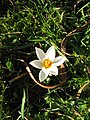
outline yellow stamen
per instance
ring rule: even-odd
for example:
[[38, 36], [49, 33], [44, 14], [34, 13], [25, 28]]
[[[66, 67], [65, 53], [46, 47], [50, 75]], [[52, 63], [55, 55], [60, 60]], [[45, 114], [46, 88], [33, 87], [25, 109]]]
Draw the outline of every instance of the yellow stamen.
[[46, 69], [51, 67], [53, 63], [52, 61], [48, 59], [44, 59], [43, 64], [43, 65]]

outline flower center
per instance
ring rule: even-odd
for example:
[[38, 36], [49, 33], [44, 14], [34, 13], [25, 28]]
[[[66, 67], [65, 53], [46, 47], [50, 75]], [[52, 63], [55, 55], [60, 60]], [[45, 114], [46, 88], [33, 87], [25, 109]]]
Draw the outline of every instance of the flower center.
[[52, 61], [48, 59], [44, 59], [43, 64], [43, 65], [46, 69], [50, 67], [52, 67], [50, 66], [54, 63]]

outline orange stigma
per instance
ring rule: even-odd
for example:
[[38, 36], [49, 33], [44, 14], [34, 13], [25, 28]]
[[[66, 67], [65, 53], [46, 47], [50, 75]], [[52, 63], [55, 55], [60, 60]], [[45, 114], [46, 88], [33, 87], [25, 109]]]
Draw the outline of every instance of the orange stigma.
[[43, 64], [43, 65], [46, 69], [51, 67], [53, 63], [52, 61], [48, 59], [44, 59]]

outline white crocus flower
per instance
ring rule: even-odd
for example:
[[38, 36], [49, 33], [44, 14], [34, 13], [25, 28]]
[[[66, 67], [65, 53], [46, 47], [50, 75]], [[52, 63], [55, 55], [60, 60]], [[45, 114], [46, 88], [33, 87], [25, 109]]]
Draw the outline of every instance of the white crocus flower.
[[44, 81], [48, 76], [49, 75], [56, 75], [54, 76], [58, 75], [58, 70], [57, 66], [60, 66], [63, 62], [64, 64], [64, 62], [66, 59], [67, 58], [63, 56], [59, 56], [55, 58], [55, 51], [54, 46], [51, 46], [47, 51], [45, 54], [44, 51], [39, 48], [36, 47], [35, 50], [36, 48], [36, 54], [39, 60], [35, 60], [30, 62], [29, 64], [30, 64], [34, 67], [42, 70], [39, 72], [39, 78], [40, 82]]

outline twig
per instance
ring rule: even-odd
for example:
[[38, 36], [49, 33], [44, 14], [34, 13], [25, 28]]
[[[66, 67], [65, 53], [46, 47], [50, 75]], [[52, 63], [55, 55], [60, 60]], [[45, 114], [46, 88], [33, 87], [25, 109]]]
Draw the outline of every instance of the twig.
[[55, 112], [54, 114], [58, 116], [61, 116], [69, 118], [70, 120], [74, 120], [75, 119], [67, 115], [63, 114], [59, 112]]
[[65, 38], [64, 37], [61, 43], [61, 50], [65, 55], [72, 56], [72, 55], [66, 52], [66, 42], [68, 41], [66, 41], [68, 37], [70, 37], [73, 33], [82, 31], [83, 29], [87, 27], [90, 23], [90, 21], [86, 23], [85, 23], [82, 27], [75, 29], [67, 34]]
[[15, 4], [13, 0], [7, 0], [12, 4], [14, 11], [16, 8]]
[[90, 81], [89, 81], [86, 83], [78, 90], [76, 98], [79, 98], [81, 93], [86, 86], [90, 83]]
[[48, 86], [40, 83], [39, 80], [36, 80], [31, 72], [30, 68], [27, 63], [23, 60], [21, 59], [17, 59], [23, 63], [29, 75], [36, 84], [46, 89], [53, 89], [58, 87], [62, 85], [66, 82], [67, 79], [65, 79], [61, 82], [58, 84], [52, 86]]
[[22, 77], [23, 77], [29, 73], [27, 72], [23, 73], [21, 75], [17, 76], [14, 78], [10, 80], [9, 81], [10, 84], [15, 81], [21, 78]]

